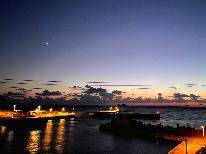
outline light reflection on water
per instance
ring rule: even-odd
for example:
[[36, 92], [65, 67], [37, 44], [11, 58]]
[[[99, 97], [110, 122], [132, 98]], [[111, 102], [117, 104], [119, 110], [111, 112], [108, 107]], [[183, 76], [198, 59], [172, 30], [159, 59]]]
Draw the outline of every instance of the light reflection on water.
[[38, 153], [40, 149], [40, 132], [42, 131], [38, 130], [35, 130], [37, 131], [30, 131], [30, 135], [28, 139], [28, 142], [26, 148], [29, 152], [29, 153], [34, 154], [34, 153]]
[[60, 119], [59, 121], [59, 125], [57, 129], [57, 133], [55, 147], [57, 153], [63, 153], [64, 144], [65, 138], [64, 139], [65, 133], [64, 135], [65, 129], [65, 119]]
[[[51, 153], [52, 150], [55, 153], [59, 153], [57, 154], [63, 153], [65, 137], [65, 119], [61, 119], [57, 121], [55, 121], [55, 124], [52, 123], [54, 123], [53, 120], [48, 120], [47, 124], [44, 130], [40, 130], [30, 131], [29, 133], [28, 142], [26, 146], [26, 151], [31, 154], [38, 153], [42, 150], [45, 153]], [[53, 124], [54, 125], [56, 126], [54, 128]], [[14, 131], [9, 131], [12, 132]], [[42, 138], [42, 143], [41, 141]]]
[[[36, 130], [29, 130], [19, 129], [7, 131], [4, 135], [7, 139], [3, 143], [5, 149], [0, 149], [0, 153], [28, 153], [32, 154], [39, 153], [55, 153], [59, 154], [64, 153], [78, 154], [87, 153], [101, 154], [106, 153], [122, 154], [129, 153], [137, 153], [137, 151], [144, 151], [143, 154], [151, 151], [155, 154], [162, 154], [167, 153], [171, 147], [170, 143], [159, 145], [151, 141], [147, 141], [136, 138], [129, 138], [119, 137], [111, 134], [107, 134], [99, 132], [99, 123], [104, 123], [108, 121], [105, 121], [86, 119], [77, 120], [73, 119], [63, 119], [59, 120], [49, 120], [46, 125], [44, 129]], [[148, 149], [144, 147], [150, 147]]]
[[0, 131], [1, 135], [4, 135], [6, 132], [6, 127], [4, 126], [0, 126]]
[[10, 131], [8, 132], [8, 136], [7, 140], [9, 143], [13, 141], [14, 137], [14, 131]]
[[48, 152], [51, 148], [52, 135], [53, 121], [54, 120], [48, 120], [45, 130], [45, 133], [43, 139], [43, 150], [44, 152]]

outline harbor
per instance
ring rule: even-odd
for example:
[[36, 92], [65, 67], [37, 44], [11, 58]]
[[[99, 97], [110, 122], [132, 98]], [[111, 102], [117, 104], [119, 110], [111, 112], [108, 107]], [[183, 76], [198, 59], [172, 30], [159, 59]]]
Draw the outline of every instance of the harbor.
[[[5, 110], [1, 111], [1, 123], [3, 122], [3, 118], [5, 123], [1, 125], [1, 133], [7, 132], [16, 131], [22, 132], [22, 130], [29, 132], [33, 131], [37, 132], [40, 130], [42, 131], [49, 128], [57, 127], [63, 128], [62, 123], [67, 131], [71, 132], [70, 128], [74, 131], [84, 123], [85, 127], [82, 128], [82, 136], [89, 133], [90, 135], [87, 137], [97, 134], [105, 136], [115, 136], [130, 140], [141, 140], [154, 143], [158, 142], [157, 146], [162, 143], [167, 144], [165, 143], [175, 145], [169, 149], [168, 149], [167, 153], [174, 154], [186, 153], [186, 144], [185, 139], [187, 139], [187, 148], [188, 154], [192, 154], [196, 151], [203, 147], [204, 147], [203, 128], [199, 127], [187, 126], [188, 125], [183, 126], [179, 125], [172, 126], [165, 123], [167, 120], [175, 118], [175, 116], [170, 116], [171, 112], [167, 112], [166, 108], [159, 109], [155, 108], [152, 109], [148, 108], [134, 108], [127, 107], [123, 108], [109, 107], [103, 107], [90, 108], [91, 110], [81, 108], [81, 111], [79, 108], [67, 107], [52, 108], [41, 106], [37, 106], [33, 110], [23, 111], [19, 109], [23, 109], [15, 105], [15, 109], [11, 110]], [[160, 118], [156, 120], [150, 119], [143, 119], [127, 117], [118, 117], [117, 115], [126, 114], [124, 113], [131, 114], [138, 113], [141, 115], [147, 115], [149, 112], [152, 115], [158, 114]], [[183, 109], [188, 112], [188, 116], [191, 115], [189, 109]], [[94, 129], [95, 125], [96, 131], [91, 134], [89, 132]], [[108, 121], [112, 121], [115, 125], [111, 128], [111, 123]], [[198, 118], [204, 111], [202, 108], [202, 113], [197, 114]], [[96, 114], [101, 114], [102, 116], [93, 116]], [[173, 109], [175, 112], [171, 114], [175, 115], [176, 110], [177, 109]], [[102, 143], [98, 143], [102, 146], [106, 146]], [[144, 151], [144, 149], [139, 148], [138, 150]], [[157, 121], [163, 122], [163, 125]], [[80, 152], [76, 149], [78, 154]], [[160, 152], [165, 154], [166, 152]], [[56, 132], [52, 132], [55, 134]]]

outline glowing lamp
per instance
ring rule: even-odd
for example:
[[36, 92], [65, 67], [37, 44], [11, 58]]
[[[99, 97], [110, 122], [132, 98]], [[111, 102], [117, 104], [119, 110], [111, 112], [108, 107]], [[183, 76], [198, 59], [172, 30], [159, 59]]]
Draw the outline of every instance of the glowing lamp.
[[205, 127], [203, 126], [200, 127], [203, 129], [203, 138], [204, 136], [204, 131]]

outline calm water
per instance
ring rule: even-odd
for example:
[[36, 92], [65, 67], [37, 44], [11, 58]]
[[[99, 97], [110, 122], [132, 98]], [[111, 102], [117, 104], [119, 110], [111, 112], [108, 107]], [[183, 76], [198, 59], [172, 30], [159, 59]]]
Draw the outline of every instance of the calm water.
[[[78, 120], [72, 119], [62, 119], [58, 120], [49, 120], [45, 128], [38, 130], [25, 130], [24, 128], [16, 130], [8, 130], [8, 128], [1, 126], [0, 131], [0, 153], [57, 153], [86, 154], [84, 153], [93, 154], [126, 154], [124, 153], [133, 154], [166, 154], [170, 149], [174, 147], [174, 143], [164, 143], [153, 141], [141, 139], [133, 137], [119, 136], [112, 134], [99, 132], [99, 124], [107, 121], [87, 119], [82, 119]], [[133, 109], [137, 112], [141, 112], [147, 113], [159, 111], [161, 114], [161, 121], [148, 121], [155, 124], [156, 123], [168, 124], [175, 126], [177, 122], [182, 125], [190, 124], [192, 126], [196, 126], [197, 128], [201, 125], [205, 125], [206, 113], [206, 109], [195, 109], [173, 108], [140, 108], [128, 107], [129, 109]]]

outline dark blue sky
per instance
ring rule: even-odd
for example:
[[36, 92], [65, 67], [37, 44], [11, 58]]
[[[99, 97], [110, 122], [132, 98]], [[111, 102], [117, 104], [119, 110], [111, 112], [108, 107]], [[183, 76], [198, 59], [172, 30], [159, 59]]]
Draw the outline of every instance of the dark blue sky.
[[72, 0], [24, 0], [5, 0], [0, 2], [0, 49], [1, 55], [0, 66], [1, 78], [15, 78], [16, 80], [27, 79], [33, 79], [44, 82], [50, 80], [62, 80], [69, 85], [84, 84], [89, 81], [105, 81], [116, 84], [150, 84], [161, 87], [161, 85], [168, 86], [172, 85], [176, 86], [187, 83], [205, 84], [206, 48], [206, 1], [196, 0], [192, 1], [186, 0], [146, 0]]

